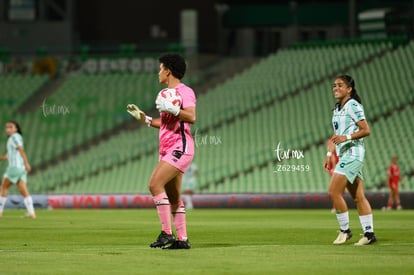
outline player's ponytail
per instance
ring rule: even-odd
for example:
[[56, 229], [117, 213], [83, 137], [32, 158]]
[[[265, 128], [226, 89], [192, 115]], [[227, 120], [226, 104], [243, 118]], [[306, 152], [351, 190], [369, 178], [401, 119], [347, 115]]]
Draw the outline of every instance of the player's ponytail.
[[358, 103], [362, 104], [362, 101], [360, 97], [357, 92], [356, 88], [355, 87], [355, 82], [353, 78], [351, 76], [347, 75], [340, 75], [335, 78], [343, 80], [347, 85], [347, 86], [352, 88], [351, 95], [350, 93], [351, 98], [355, 99]]
[[23, 135], [22, 132], [21, 128], [19, 124], [20, 123], [15, 122], [17, 121], [15, 121], [11, 120], [7, 122], [10, 123], [14, 124], [17, 129], [17, 132], [21, 135]]

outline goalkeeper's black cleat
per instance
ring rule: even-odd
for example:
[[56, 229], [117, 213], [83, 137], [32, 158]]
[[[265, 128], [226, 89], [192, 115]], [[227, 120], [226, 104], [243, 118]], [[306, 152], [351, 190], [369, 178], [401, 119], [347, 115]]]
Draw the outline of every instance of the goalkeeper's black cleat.
[[166, 232], [162, 231], [161, 232], [156, 241], [150, 244], [150, 247], [155, 248], [159, 247], [163, 247], [169, 244], [170, 244], [174, 243], [176, 239], [175, 238], [173, 234], [167, 234]]
[[184, 241], [177, 240], [173, 242], [170, 246], [162, 248], [165, 249], [190, 249], [191, 247], [191, 245], [188, 239]]

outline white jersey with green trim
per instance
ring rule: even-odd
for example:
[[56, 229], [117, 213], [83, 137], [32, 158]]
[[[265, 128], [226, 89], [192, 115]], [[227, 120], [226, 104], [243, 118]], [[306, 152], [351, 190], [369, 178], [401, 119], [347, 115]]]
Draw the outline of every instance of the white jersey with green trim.
[[17, 132], [9, 136], [7, 143], [7, 151], [8, 161], [9, 167], [13, 167], [24, 168], [24, 162], [22, 157], [19, 151], [18, 152], [18, 147], [23, 147], [23, 140], [22, 136], [18, 133]]
[[196, 180], [197, 166], [195, 163], [192, 163], [184, 174], [183, 177], [183, 183], [194, 185], [196, 184]]
[[[350, 98], [341, 108], [336, 107], [333, 112], [333, 116], [332, 120], [334, 132], [336, 136], [349, 135], [354, 133], [359, 130], [357, 123], [362, 120], [365, 120], [365, 116], [363, 106], [358, 102], [354, 99]], [[344, 157], [349, 157], [352, 159], [356, 159], [360, 161], [363, 161], [365, 153], [365, 150], [363, 138], [347, 141], [346, 141], [336, 146], [336, 152], [339, 158]]]

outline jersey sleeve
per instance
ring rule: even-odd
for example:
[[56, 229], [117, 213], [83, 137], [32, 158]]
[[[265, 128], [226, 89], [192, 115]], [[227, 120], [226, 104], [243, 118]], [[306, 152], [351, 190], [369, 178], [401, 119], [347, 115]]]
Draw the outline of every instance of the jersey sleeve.
[[191, 88], [187, 87], [186, 87], [185, 91], [181, 93], [182, 99], [183, 100], [182, 107], [183, 109], [189, 107], [195, 107], [196, 105], [196, 99], [194, 91]]
[[21, 147], [19, 146], [23, 147], [23, 141], [21, 137], [17, 135], [13, 135], [11, 138], [13, 146], [16, 148]]
[[350, 105], [349, 113], [353, 121], [358, 122], [362, 120], [365, 120], [365, 116], [364, 112], [363, 107], [362, 105], [355, 101], [352, 101]]

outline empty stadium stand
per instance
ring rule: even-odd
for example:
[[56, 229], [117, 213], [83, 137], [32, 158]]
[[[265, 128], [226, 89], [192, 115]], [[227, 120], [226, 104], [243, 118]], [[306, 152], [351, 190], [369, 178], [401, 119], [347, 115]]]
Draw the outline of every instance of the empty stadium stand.
[[[382, 41], [377, 43], [321, 45], [283, 49], [199, 96], [197, 100], [197, 122], [191, 129], [196, 142], [196, 161], [200, 172], [198, 186], [198, 193], [260, 193], [325, 192], [330, 177], [322, 170], [322, 163], [325, 153], [325, 142], [331, 133], [331, 111], [335, 103], [332, 93], [332, 84], [335, 74], [344, 73], [352, 75], [356, 81], [356, 87], [362, 98], [372, 135], [366, 139], [367, 155], [365, 167], [367, 188], [374, 190], [380, 189], [385, 180], [385, 172], [392, 155], [398, 155], [403, 172], [403, 191], [414, 190], [413, 169], [414, 152], [408, 149], [404, 137], [414, 135], [412, 124], [414, 100], [414, 82], [411, 75], [414, 70], [414, 42], [397, 47], [392, 42]], [[126, 103], [141, 102], [143, 110], [152, 110], [153, 100], [160, 87], [154, 74], [107, 74], [92, 75], [77, 74], [68, 76], [60, 87], [46, 101], [46, 105], [70, 111], [67, 115], [56, 113], [45, 114], [41, 106], [33, 113], [15, 115], [15, 119], [20, 121], [27, 133], [25, 139], [28, 154], [34, 165], [40, 165], [80, 145], [86, 146], [79, 154], [69, 155], [44, 169], [37, 171], [29, 178], [31, 191], [39, 193], [147, 193], [147, 182], [157, 161], [157, 130], [144, 127], [122, 130], [97, 144], [88, 144], [91, 139], [132, 119], [125, 111]], [[14, 99], [2, 100], [0, 106], [8, 106], [4, 114], [16, 109], [22, 101], [15, 103]], [[277, 149], [299, 152], [289, 159], [278, 160]], [[33, 77], [33, 84], [28, 89], [32, 92], [46, 80], [40, 77]]]

